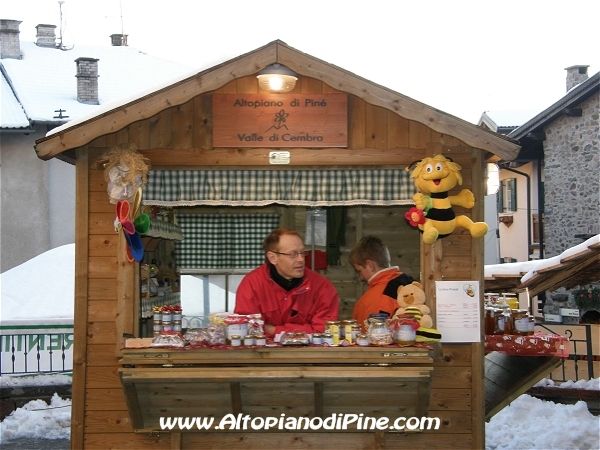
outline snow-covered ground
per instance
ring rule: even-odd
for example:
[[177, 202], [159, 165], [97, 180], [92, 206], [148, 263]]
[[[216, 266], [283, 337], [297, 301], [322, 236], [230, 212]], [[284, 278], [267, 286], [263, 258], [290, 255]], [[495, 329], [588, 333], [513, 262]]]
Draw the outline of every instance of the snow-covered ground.
[[[591, 450], [600, 448], [600, 418], [591, 414], [588, 410], [586, 402], [580, 401], [573, 405], [565, 405], [543, 400], [524, 394], [519, 397], [508, 406], [494, 416], [485, 426], [486, 440], [486, 450], [543, 450], [548, 449]], [[592, 380], [569, 381], [556, 386], [553, 380], [543, 379], [535, 386], [549, 386], [563, 388], [574, 388], [600, 390], [600, 377]]]
[[[525, 394], [520, 396], [509, 406], [494, 416], [486, 426], [486, 450], [541, 450], [545, 449], [594, 450], [600, 449], [600, 418], [592, 415], [588, 410], [585, 402], [581, 401], [574, 405], [564, 405], [538, 399]], [[19, 408], [0, 423], [0, 441], [33, 438], [58, 439], [68, 439], [70, 435], [71, 400], [61, 399], [55, 394], [49, 405], [40, 399], [27, 403], [23, 408]], [[0, 385], [5, 386], [20, 386], [38, 384], [50, 385], [66, 383], [71, 379], [64, 375], [47, 375], [36, 377], [0, 377]], [[588, 381], [582, 380], [564, 383], [557, 387], [565, 387], [600, 390], [600, 378]], [[536, 386], [554, 386], [554, 381], [545, 379]]]
[[[71, 400], [61, 398], [55, 393], [49, 404], [40, 399], [28, 402], [22, 408], [18, 408], [0, 423], [0, 442], [12, 441], [22, 439], [34, 438], [53, 439], [70, 439]], [[21, 376], [0, 376], [0, 386], [5, 387], [46, 386], [71, 384], [71, 376], [63, 374], [49, 374], [47, 375]]]

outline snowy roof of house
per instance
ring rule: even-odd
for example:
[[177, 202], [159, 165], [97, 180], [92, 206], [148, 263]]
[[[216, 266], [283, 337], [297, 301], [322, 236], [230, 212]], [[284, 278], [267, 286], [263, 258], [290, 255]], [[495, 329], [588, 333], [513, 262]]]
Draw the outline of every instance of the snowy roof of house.
[[12, 128], [16, 129], [29, 128], [30, 124], [21, 104], [20, 104], [3, 72], [0, 75], [0, 126], [3, 128]]
[[485, 287], [486, 291], [523, 291], [527, 289], [532, 297], [545, 290], [553, 291], [561, 287], [569, 289], [576, 286], [581, 286], [600, 281], [600, 235], [596, 235], [589, 238], [584, 242], [568, 249], [559, 255], [546, 259], [523, 262], [489, 265], [484, 266]]
[[[27, 118], [32, 121], [56, 123], [58, 125], [93, 113], [102, 105], [135, 95], [174, 79], [178, 79], [190, 71], [189, 67], [173, 62], [148, 55], [132, 47], [124, 46], [93, 47], [76, 45], [70, 49], [63, 50], [51, 47], [41, 47], [32, 42], [20, 41], [22, 59], [2, 59], [0, 63], [8, 79], [3, 81], [1, 128], [12, 128], [24, 126], [19, 121], [15, 121], [20, 109], [25, 112]], [[76, 59], [81, 57], [98, 59], [98, 93], [100, 106], [80, 103], [77, 99]], [[4, 82], [12, 84], [20, 105], [14, 103], [12, 99], [5, 105]], [[69, 118], [59, 118], [58, 110], [63, 110], [62, 115]]]
[[513, 129], [520, 126], [539, 113], [539, 110], [505, 110], [503, 111], [485, 111], [482, 115], [478, 123], [478, 126], [484, 124], [493, 131], [497, 131], [500, 129]]

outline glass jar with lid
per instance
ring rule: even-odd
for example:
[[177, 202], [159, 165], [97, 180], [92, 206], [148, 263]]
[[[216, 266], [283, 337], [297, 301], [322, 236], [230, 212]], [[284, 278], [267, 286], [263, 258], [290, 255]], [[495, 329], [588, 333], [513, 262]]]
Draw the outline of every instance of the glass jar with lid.
[[529, 314], [527, 310], [514, 310], [512, 313], [513, 329], [513, 333], [519, 335], [529, 335], [529, 322], [530, 324]]
[[388, 320], [374, 317], [370, 317], [367, 321], [367, 333], [369, 340], [370, 345], [379, 346], [388, 345], [393, 343], [392, 333], [389, 329], [387, 325], [387, 321]]

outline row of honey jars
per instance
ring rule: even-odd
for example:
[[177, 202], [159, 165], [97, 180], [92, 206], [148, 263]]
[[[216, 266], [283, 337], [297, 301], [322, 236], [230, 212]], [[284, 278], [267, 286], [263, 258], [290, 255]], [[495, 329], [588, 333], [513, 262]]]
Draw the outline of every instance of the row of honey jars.
[[346, 339], [351, 344], [355, 343], [356, 337], [361, 331], [361, 328], [355, 319], [346, 319], [348, 320], [336, 321], [327, 321], [325, 325], [325, 332], [332, 335], [333, 341], [333, 345], [339, 345], [341, 340]]
[[505, 334], [526, 335], [534, 335], [535, 320], [533, 316], [529, 314], [527, 310], [504, 308], [486, 307], [485, 311], [484, 326], [486, 335], [501, 335]]

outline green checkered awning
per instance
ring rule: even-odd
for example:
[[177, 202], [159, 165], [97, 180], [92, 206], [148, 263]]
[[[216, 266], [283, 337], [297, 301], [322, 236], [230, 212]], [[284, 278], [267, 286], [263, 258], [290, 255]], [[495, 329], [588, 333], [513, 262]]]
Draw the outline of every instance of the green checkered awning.
[[175, 242], [175, 251], [178, 269], [189, 269], [208, 268], [212, 269], [233, 268], [255, 268], [264, 262], [264, 253], [262, 247], [263, 240], [270, 232], [278, 227], [280, 218], [278, 214], [193, 214], [187, 215], [181, 214], [176, 217], [185, 238], [182, 242]]
[[415, 189], [408, 173], [401, 169], [377, 170], [249, 170], [199, 171], [190, 170], [164, 171], [150, 171], [148, 175], [148, 184], [144, 193], [144, 204], [162, 206], [195, 206], [199, 205], [224, 206], [263, 206], [275, 203], [286, 205], [313, 206], [336, 206], [369, 205], [383, 206], [411, 204]]

